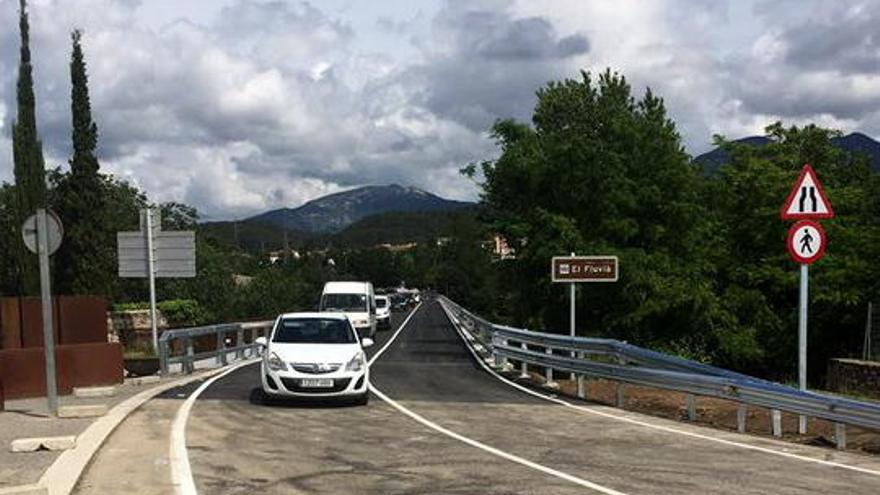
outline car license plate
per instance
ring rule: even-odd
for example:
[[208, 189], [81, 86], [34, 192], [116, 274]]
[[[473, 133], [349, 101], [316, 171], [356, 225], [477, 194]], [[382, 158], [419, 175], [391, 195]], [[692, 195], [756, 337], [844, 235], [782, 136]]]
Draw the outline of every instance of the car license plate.
[[328, 388], [333, 387], [334, 383], [333, 379], [302, 379], [300, 382], [301, 387], [306, 388]]

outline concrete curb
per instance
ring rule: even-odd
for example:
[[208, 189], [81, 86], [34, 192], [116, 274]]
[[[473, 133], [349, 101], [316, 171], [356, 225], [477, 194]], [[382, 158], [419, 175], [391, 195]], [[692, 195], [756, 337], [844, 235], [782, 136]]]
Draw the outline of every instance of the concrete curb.
[[67, 495], [71, 493], [83, 472], [96, 452], [120, 423], [129, 415], [146, 402], [167, 390], [209, 377], [224, 371], [228, 367], [222, 367], [190, 376], [154, 387], [137, 394], [112, 408], [106, 415], [98, 419], [77, 437], [77, 443], [75, 447], [62, 453], [41, 477], [36, 486], [45, 489], [49, 495]]

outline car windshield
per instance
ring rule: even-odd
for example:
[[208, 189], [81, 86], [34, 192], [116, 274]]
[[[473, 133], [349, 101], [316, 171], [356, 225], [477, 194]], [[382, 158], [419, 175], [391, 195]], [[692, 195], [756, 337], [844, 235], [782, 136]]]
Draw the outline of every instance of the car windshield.
[[347, 320], [323, 318], [284, 318], [276, 329], [272, 341], [278, 343], [290, 343], [349, 344], [356, 343], [356, 338]]
[[321, 311], [328, 311], [357, 312], [367, 312], [367, 299], [365, 294], [323, 294], [321, 301]]
[[377, 296], [376, 300], [376, 304], [377, 308], [384, 308], [386, 307], [388, 303], [387, 299], [383, 298], [378, 298]]

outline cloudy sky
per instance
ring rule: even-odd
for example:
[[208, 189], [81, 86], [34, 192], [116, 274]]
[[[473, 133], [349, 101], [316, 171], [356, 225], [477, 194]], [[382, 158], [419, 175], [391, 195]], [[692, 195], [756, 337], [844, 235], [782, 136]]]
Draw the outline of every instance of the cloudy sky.
[[[324, 194], [364, 184], [397, 183], [417, 186], [450, 198], [474, 199], [477, 190], [456, 172], [463, 164], [494, 156], [496, 150], [485, 132], [496, 118], [529, 118], [536, 90], [547, 81], [610, 68], [623, 72], [639, 94], [648, 86], [665, 98], [691, 155], [708, 150], [714, 132], [736, 138], [757, 133], [774, 120], [800, 124], [808, 122], [880, 136], [880, 1], [717, 0], [314, 0], [30, 0], [32, 44], [37, 84], [38, 122], [48, 166], [65, 165], [69, 154], [69, 31], [82, 28], [94, 111], [101, 135], [99, 152], [103, 169], [134, 182], [157, 201], [181, 201], [197, 206], [206, 218], [238, 218], [275, 207], [296, 205]], [[0, 180], [12, 180], [12, 154], [9, 136], [18, 59], [17, 0], [0, 1]]]

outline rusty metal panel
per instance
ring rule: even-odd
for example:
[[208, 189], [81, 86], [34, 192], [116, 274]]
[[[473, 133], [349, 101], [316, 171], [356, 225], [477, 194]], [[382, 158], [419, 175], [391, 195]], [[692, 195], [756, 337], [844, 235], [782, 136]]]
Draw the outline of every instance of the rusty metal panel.
[[105, 297], [95, 296], [59, 296], [56, 300], [57, 316], [57, 325], [60, 337], [60, 344], [65, 345], [69, 344], [102, 343], [107, 342], [107, 303]]
[[21, 317], [18, 298], [0, 298], [0, 349], [18, 349], [22, 347]]
[[[79, 387], [118, 384], [123, 382], [123, 365], [122, 346], [117, 343], [97, 343], [93, 344], [61, 345], [56, 348], [58, 390], [60, 394], [68, 394], [72, 392], [73, 387]], [[0, 350], [0, 378], [4, 385], [6, 399], [45, 396], [45, 373], [43, 348], [29, 348], [28, 349]]]
[[[22, 348], [43, 348], [42, 312], [41, 299], [38, 297], [22, 297], [20, 300], [21, 322]], [[55, 343], [59, 343], [59, 325], [57, 325], [58, 314], [57, 301], [55, 301], [53, 314], [56, 321], [54, 328]]]

